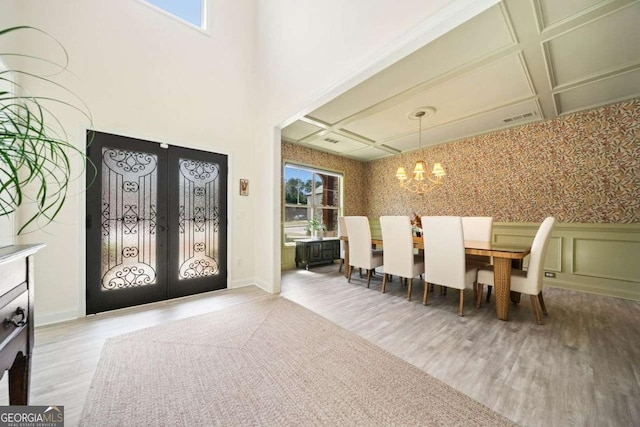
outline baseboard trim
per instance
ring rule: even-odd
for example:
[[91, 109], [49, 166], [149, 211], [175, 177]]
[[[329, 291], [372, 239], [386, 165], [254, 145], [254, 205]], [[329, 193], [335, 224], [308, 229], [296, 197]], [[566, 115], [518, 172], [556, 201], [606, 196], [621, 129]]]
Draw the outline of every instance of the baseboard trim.
[[618, 298], [631, 300], [640, 301], [640, 292], [626, 291], [616, 287], [595, 286], [593, 285], [583, 283], [564, 280], [554, 280], [553, 282], [549, 281], [543, 281], [543, 285], [545, 286], [577, 291], [601, 296]]
[[296, 267], [295, 263], [284, 263], [282, 264], [281, 265], [281, 270], [291, 270], [296, 269]]
[[233, 289], [240, 288], [248, 286], [256, 285], [256, 279], [253, 277], [249, 278], [245, 278], [243, 279], [233, 280], [230, 284], [229, 289]]
[[272, 284], [266, 281], [259, 279], [256, 278], [254, 282], [252, 284], [256, 285], [257, 286], [266, 292], [273, 294], [273, 288]]
[[35, 313], [35, 319], [34, 326], [37, 327], [73, 320], [75, 320], [79, 318], [77, 309], [71, 309], [67, 310], [49, 313]]

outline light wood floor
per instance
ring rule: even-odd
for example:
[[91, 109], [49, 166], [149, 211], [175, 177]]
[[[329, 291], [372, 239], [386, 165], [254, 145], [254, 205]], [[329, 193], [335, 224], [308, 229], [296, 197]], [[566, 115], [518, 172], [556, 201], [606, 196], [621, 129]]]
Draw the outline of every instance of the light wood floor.
[[[365, 280], [354, 277], [350, 285], [337, 271], [337, 265], [283, 272], [282, 295], [316, 312], [339, 325], [365, 338], [522, 425], [531, 426], [632, 426], [640, 422], [640, 303], [556, 289], [545, 289], [545, 299], [550, 316], [542, 327], [535, 324], [528, 299], [524, 298], [520, 306], [512, 306], [511, 321], [503, 322], [496, 319], [493, 304], [477, 309], [471, 305], [471, 292], [466, 296], [465, 318], [457, 317], [457, 294], [450, 291], [446, 297], [432, 292], [427, 308], [421, 304], [422, 284], [414, 285], [414, 302], [405, 301], [406, 290], [395, 280], [389, 284], [387, 295], [380, 294], [380, 275], [373, 279], [371, 289], [366, 289]], [[36, 405], [65, 405], [66, 426], [77, 424], [104, 341], [112, 336], [228, 307], [269, 296], [257, 287], [246, 287], [128, 309], [49, 326], [37, 328], [33, 362], [31, 402]], [[7, 405], [6, 374], [0, 384], [0, 404]]]
[[366, 279], [359, 279], [354, 272], [351, 285], [337, 271], [337, 265], [290, 271], [283, 274], [282, 295], [318, 313], [324, 317], [372, 342], [477, 400], [521, 425], [530, 426], [640, 426], [640, 303], [552, 288], [544, 289], [545, 301], [550, 316], [544, 318], [545, 325], [536, 325], [528, 298], [523, 297], [520, 305], [511, 307], [511, 319], [508, 323], [497, 319], [494, 304], [485, 304], [478, 310], [472, 304], [472, 291], [465, 291], [465, 317], [457, 317], [459, 294], [450, 290], [446, 296], [440, 296], [438, 287], [429, 297], [429, 306], [422, 306], [422, 284], [414, 285], [414, 300], [406, 301], [406, 287], [401, 287], [397, 279], [388, 286], [388, 294], [380, 294], [381, 275], [372, 281], [371, 289], [366, 289]]
[[[268, 298], [269, 294], [256, 287], [250, 287], [214, 292], [110, 312], [67, 322], [36, 328], [31, 381], [30, 405], [63, 405], [65, 412], [65, 426], [74, 426], [78, 424], [87, 393], [96, 368], [103, 345], [107, 338], [129, 332], [222, 309], [238, 304], [262, 298]], [[6, 373], [0, 382], [0, 405], [8, 405], [7, 377]]]

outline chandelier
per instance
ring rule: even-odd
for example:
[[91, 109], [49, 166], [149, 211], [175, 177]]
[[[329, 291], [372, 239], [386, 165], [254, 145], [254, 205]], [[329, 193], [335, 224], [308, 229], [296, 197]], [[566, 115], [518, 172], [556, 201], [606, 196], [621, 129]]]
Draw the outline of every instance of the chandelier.
[[[431, 191], [443, 183], [442, 177], [446, 175], [441, 163], [435, 163], [431, 172], [432, 177], [427, 172], [428, 169], [426, 163], [422, 160], [417, 160], [412, 171], [411, 178], [408, 177], [405, 169], [402, 165], [397, 169], [395, 177], [400, 181], [400, 186], [405, 189], [417, 194], [424, 194]], [[421, 149], [422, 119], [427, 114], [432, 115], [435, 111], [434, 107], [425, 107], [408, 115], [410, 119], [419, 119], [419, 149]]]

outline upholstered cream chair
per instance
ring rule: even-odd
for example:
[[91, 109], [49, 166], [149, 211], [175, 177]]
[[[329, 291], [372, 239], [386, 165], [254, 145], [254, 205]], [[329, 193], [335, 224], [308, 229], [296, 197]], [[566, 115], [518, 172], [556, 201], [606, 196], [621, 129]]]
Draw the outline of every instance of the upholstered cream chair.
[[423, 304], [427, 305], [429, 283], [452, 288], [459, 289], [460, 293], [458, 316], [463, 316], [464, 302], [464, 289], [473, 289], [476, 280], [477, 266], [466, 266], [464, 239], [461, 217], [444, 216], [434, 217], [422, 216], [422, 223], [424, 250], [425, 280]]
[[374, 269], [383, 265], [383, 251], [373, 251], [371, 240], [371, 233], [368, 218], [363, 216], [346, 216], [345, 221], [349, 243], [349, 264], [348, 281], [350, 284], [353, 267], [359, 268], [363, 268], [367, 270], [367, 287], [370, 287], [371, 276]]
[[[345, 218], [344, 216], [338, 216], [338, 237], [348, 237], [347, 232]], [[345, 255], [344, 242], [340, 240], [340, 255], [341, 261], [339, 269], [340, 273], [344, 264]]]
[[[555, 218], [549, 216], [541, 224], [534, 238], [531, 249], [529, 263], [527, 271], [517, 269], [513, 269], [511, 275], [511, 291], [519, 292], [530, 295], [531, 302], [535, 317], [538, 324], [543, 324], [538, 305], [539, 301], [543, 314], [548, 315], [543, 299], [542, 290], [543, 266], [551, 233], [555, 223]], [[494, 275], [493, 268], [490, 266], [479, 270], [477, 279], [478, 295], [477, 306], [479, 306], [482, 295], [483, 285], [493, 286], [494, 282]]]
[[384, 249], [383, 261], [384, 263], [384, 272], [382, 286], [382, 292], [385, 293], [388, 276], [393, 275], [408, 279], [408, 284], [407, 299], [411, 301], [412, 286], [413, 278], [424, 273], [424, 262], [421, 256], [414, 253], [412, 230], [409, 216], [381, 216], [380, 220]]
[[464, 235], [464, 240], [488, 242], [489, 243], [491, 242], [493, 221], [493, 217], [461, 217]]

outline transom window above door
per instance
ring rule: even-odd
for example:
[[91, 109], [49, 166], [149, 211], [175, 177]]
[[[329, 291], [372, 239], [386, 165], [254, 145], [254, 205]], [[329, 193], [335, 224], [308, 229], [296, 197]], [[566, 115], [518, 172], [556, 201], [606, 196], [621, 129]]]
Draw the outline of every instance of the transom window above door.
[[325, 237], [334, 237], [338, 235], [338, 217], [342, 211], [342, 174], [294, 164], [288, 163], [284, 165], [283, 176], [283, 202], [284, 208], [283, 217], [284, 221], [283, 240], [284, 244], [292, 244], [298, 239], [308, 238], [309, 232], [309, 221], [316, 218], [322, 226]]
[[207, 8], [209, 0], [139, 0], [144, 3], [148, 4], [179, 19], [195, 26], [201, 29], [206, 29], [206, 25], [205, 12]]

